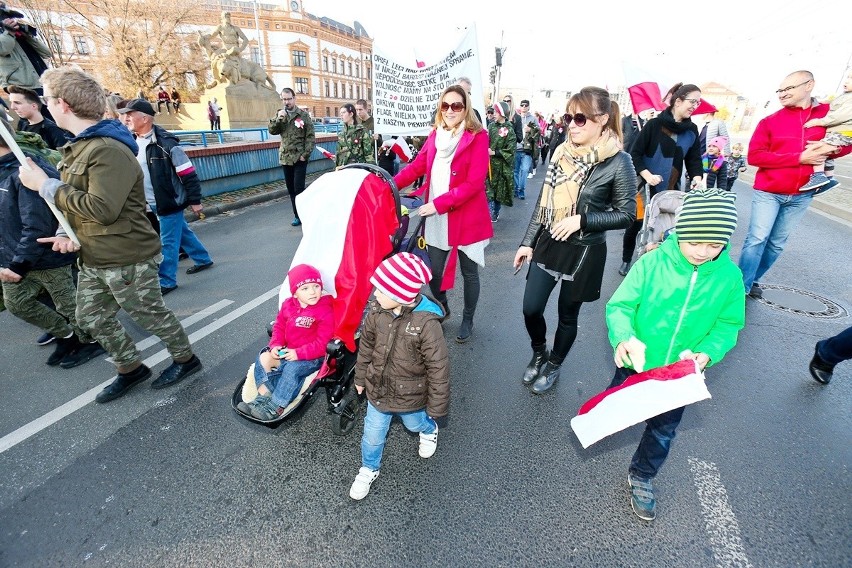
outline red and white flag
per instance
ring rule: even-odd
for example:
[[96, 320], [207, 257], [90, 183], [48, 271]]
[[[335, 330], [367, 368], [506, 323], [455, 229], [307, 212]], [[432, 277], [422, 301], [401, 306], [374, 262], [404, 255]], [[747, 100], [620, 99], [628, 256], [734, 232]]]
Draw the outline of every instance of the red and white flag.
[[331, 160], [336, 161], [336, 155], [328, 150], [316, 144], [315, 148], [326, 158]]
[[[658, 73], [645, 70], [624, 62], [622, 65], [624, 76], [634, 113], [638, 114], [646, 110], [653, 109], [657, 111], [662, 111], [668, 107], [669, 101], [664, 100], [664, 93], [677, 82]], [[696, 115], [710, 113], [718, 110], [713, 105], [703, 99], [692, 114]]]
[[571, 426], [584, 449], [605, 437], [670, 410], [711, 398], [706, 386], [703, 374], [695, 360], [689, 359], [629, 376], [623, 384], [606, 390], [590, 399], [579, 409], [578, 415], [571, 419]]
[[391, 150], [398, 156], [400, 160], [407, 163], [411, 160], [413, 154], [411, 149], [403, 137], [399, 137], [395, 138], [394, 142], [391, 147]]
[[[392, 190], [384, 179], [364, 169], [347, 168], [323, 174], [296, 197], [303, 235], [290, 266], [306, 263], [317, 268], [322, 275], [324, 290], [334, 296], [335, 337], [341, 339], [350, 351], [355, 351], [354, 336], [373, 288], [369, 281], [377, 266], [392, 250], [391, 238], [399, 226]], [[286, 277], [279, 293], [279, 305], [291, 295]]]

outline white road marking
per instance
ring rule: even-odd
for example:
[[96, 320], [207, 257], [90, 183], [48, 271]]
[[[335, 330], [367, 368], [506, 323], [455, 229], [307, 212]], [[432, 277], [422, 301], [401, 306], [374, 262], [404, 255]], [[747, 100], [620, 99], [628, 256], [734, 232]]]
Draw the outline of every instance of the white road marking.
[[[80, 409], [94, 401], [97, 394], [104, 388], [115, 380], [114, 376], [109, 379], [51, 411], [10, 433], [0, 438], [0, 453], [4, 452]], [[274, 297], [278, 296], [280, 285], [272, 289], [230, 312], [221, 318], [209, 324], [189, 335], [189, 339], [193, 344], [210, 334], [228, 324]], [[149, 368], [171, 357], [165, 348], [142, 361]]]
[[[218, 302], [182, 320], [181, 323], [185, 329], [192, 325], [221, 310], [234, 303], [232, 300], [225, 299]], [[157, 336], [149, 336], [136, 344], [138, 350], [142, 352], [155, 345], [161, 341]], [[112, 358], [107, 356], [106, 360], [112, 363]]]
[[752, 568], [746, 555], [737, 521], [733, 511], [729, 504], [726, 490], [721, 480], [718, 468], [714, 463], [704, 461], [694, 458], [689, 458], [688, 462], [693, 475], [695, 485], [702, 508], [707, 531], [716, 562], [717, 568]]

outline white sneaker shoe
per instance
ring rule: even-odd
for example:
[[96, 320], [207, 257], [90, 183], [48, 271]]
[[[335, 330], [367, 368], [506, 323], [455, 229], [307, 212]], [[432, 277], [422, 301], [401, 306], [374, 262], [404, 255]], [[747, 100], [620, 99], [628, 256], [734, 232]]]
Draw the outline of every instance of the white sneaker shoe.
[[438, 431], [436, 426], [435, 433], [429, 434], [419, 433], [419, 456], [422, 458], [429, 458], [433, 456], [437, 447]]
[[379, 476], [379, 470], [374, 471], [362, 466], [350, 489], [350, 497], [355, 500], [360, 500], [364, 498], [368, 495], [372, 482]]

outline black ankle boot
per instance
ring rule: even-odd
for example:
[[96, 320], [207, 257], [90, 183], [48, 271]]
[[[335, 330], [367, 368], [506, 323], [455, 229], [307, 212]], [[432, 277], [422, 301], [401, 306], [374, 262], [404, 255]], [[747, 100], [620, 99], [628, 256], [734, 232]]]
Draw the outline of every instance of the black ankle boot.
[[630, 268], [630, 262], [622, 262], [622, 263], [618, 271], [619, 275], [624, 276], [627, 274]]
[[539, 372], [547, 359], [549, 354], [545, 344], [536, 348], [534, 348], [532, 357], [524, 372], [522, 380], [525, 385], [532, 384], [538, 376]]
[[561, 364], [557, 365], [549, 361], [547, 361], [541, 370], [537, 378], [533, 384], [532, 391], [536, 394], [542, 394], [551, 389], [560, 377]]
[[463, 343], [467, 342], [470, 338], [472, 334], [473, 328], [473, 322], [472, 318], [463, 318], [456, 339], [456, 343]]

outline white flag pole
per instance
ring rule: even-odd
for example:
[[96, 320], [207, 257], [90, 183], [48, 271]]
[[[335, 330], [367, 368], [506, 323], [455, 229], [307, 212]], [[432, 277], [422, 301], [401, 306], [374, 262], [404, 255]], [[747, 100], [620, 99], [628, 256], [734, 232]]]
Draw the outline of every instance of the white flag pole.
[[[26, 157], [14, 138], [14, 135], [4, 126], [0, 125], [0, 134], [23, 168], [31, 169], [27, 162]], [[45, 200], [47, 204], [67, 235], [76, 245], [80, 246], [80, 241], [71, 227], [69, 222], [62, 212], [52, 202]]]

